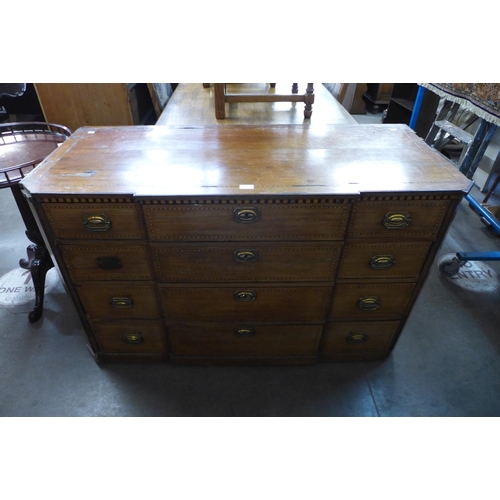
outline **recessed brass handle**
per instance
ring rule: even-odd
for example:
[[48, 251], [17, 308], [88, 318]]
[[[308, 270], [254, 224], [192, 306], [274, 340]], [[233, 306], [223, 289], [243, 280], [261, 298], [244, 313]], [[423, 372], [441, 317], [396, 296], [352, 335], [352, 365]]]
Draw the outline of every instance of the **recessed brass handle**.
[[381, 305], [381, 301], [379, 297], [375, 296], [364, 296], [359, 299], [358, 304], [359, 309], [363, 310], [364, 311], [372, 311], [378, 309]]
[[133, 304], [132, 298], [128, 297], [114, 297], [110, 300], [110, 304], [113, 308], [120, 309], [125, 309], [132, 308]]
[[406, 227], [410, 224], [411, 220], [410, 213], [390, 212], [385, 215], [383, 222], [384, 227], [388, 229], [401, 229]]
[[234, 260], [239, 263], [250, 263], [257, 262], [259, 259], [259, 255], [258, 251], [252, 250], [236, 250], [233, 254]]
[[111, 227], [111, 222], [109, 218], [105, 215], [93, 215], [85, 214], [82, 219], [82, 223], [87, 230], [93, 232], [101, 232], [108, 231]]
[[253, 290], [239, 290], [234, 292], [234, 299], [238, 301], [244, 301], [246, 302], [255, 301], [257, 297], [257, 292]]
[[142, 343], [144, 339], [140, 333], [127, 333], [129, 334], [124, 334], [122, 337], [123, 342], [125, 343], [134, 345]]
[[256, 334], [254, 329], [252, 328], [240, 328], [236, 330], [235, 329], [234, 335], [240, 337], [252, 337]]
[[391, 268], [396, 262], [396, 257], [390, 253], [386, 255], [377, 255], [373, 256], [369, 264], [372, 269], [377, 270], [383, 270]]
[[233, 214], [233, 218], [236, 222], [241, 223], [254, 223], [260, 220], [261, 213], [258, 208], [250, 207], [244, 208], [238, 208], [234, 209]]
[[113, 256], [101, 256], [96, 259], [97, 264], [101, 269], [106, 270], [111, 270], [118, 269], [122, 268], [122, 264], [121, 260], [117, 257]]
[[354, 334], [353, 332], [349, 332], [349, 336], [345, 338], [347, 342], [353, 344], [358, 344], [366, 342], [369, 338], [364, 334]]

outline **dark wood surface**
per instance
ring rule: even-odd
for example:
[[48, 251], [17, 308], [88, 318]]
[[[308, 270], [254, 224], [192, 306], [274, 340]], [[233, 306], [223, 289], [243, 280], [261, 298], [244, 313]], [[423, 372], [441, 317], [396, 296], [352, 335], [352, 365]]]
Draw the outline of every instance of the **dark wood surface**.
[[280, 244], [276, 242], [253, 242], [249, 245], [241, 242], [182, 244], [175, 244], [151, 243], [150, 247], [157, 274], [163, 282], [234, 282], [243, 281], [260, 282], [333, 281], [341, 250], [341, 243], [302, 242], [296, 243], [287, 241]]
[[299, 126], [174, 128], [168, 126], [81, 128], [20, 184], [31, 201], [97, 359], [139, 360], [166, 359], [179, 363], [310, 363], [318, 360], [377, 359], [388, 355], [395, 346], [457, 207], [471, 183], [405, 126]]
[[172, 349], [181, 356], [212, 356], [220, 358], [224, 356], [230, 357], [239, 356], [255, 356], [270, 357], [299, 356], [303, 359], [309, 356], [315, 359], [319, 341], [323, 327], [319, 325], [260, 325], [248, 333], [244, 332], [238, 333], [240, 329], [227, 324], [213, 324], [201, 326], [188, 323], [181, 325], [175, 325], [169, 329], [169, 336], [171, 340]]
[[[244, 324], [278, 323], [282, 324], [291, 322], [306, 323], [323, 323], [331, 292], [331, 287], [327, 284], [271, 284], [245, 282], [238, 284], [228, 284], [212, 285], [202, 284], [187, 286], [175, 286], [159, 285], [160, 295], [165, 314], [170, 322], [232, 322]], [[242, 297], [251, 293], [254, 298], [247, 301]]]
[[366, 125], [344, 126], [331, 125], [306, 128], [299, 126], [249, 127], [177, 128], [154, 126], [81, 128], [52, 155], [37, 168], [37, 173], [22, 183], [31, 194], [39, 193], [83, 195], [195, 196], [307, 195], [338, 195], [376, 192], [468, 190], [471, 183], [437, 153], [431, 149], [405, 125]]

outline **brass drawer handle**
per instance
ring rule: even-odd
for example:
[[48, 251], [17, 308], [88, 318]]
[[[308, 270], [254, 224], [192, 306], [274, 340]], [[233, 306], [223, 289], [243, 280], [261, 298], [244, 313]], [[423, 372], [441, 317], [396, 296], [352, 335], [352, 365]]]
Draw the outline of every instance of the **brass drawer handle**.
[[122, 337], [123, 342], [128, 344], [135, 345], [142, 343], [144, 339], [140, 333], [130, 333], [128, 334], [124, 334]]
[[246, 302], [255, 301], [257, 297], [257, 292], [253, 290], [240, 290], [234, 292], [234, 299], [238, 301], [244, 301]]
[[359, 309], [363, 310], [364, 311], [372, 311], [378, 309], [381, 305], [381, 301], [379, 297], [375, 296], [364, 296], [359, 299], [358, 304]]
[[132, 298], [128, 297], [114, 297], [110, 300], [110, 304], [113, 308], [120, 309], [125, 309], [132, 308], [133, 304]]
[[256, 335], [255, 330], [252, 328], [242, 328], [235, 330], [234, 335], [240, 337], [252, 337]]
[[96, 260], [99, 267], [104, 270], [111, 270], [118, 269], [122, 268], [122, 264], [121, 260], [117, 257], [111, 256], [101, 256], [103, 257], [98, 257]]
[[252, 250], [236, 250], [233, 254], [234, 260], [239, 263], [250, 263], [257, 262], [259, 259], [259, 255], [258, 251]]
[[259, 221], [261, 213], [258, 208], [249, 207], [247, 208], [240, 208], [234, 209], [233, 214], [233, 219], [238, 223], [254, 223]]
[[369, 339], [366, 335], [362, 334], [354, 334], [353, 332], [349, 332], [349, 336], [345, 338], [347, 342], [353, 344], [360, 344], [365, 342]]
[[384, 227], [388, 229], [401, 229], [406, 227], [410, 224], [411, 220], [410, 213], [389, 212], [385, 216], [383, 222]]
[[385, 270], [391, 268], [396, 262], [396, 257], [390, 253], [386, 255], [377, 255], [373, 256], [369, 264], [372, 269], [377, 270]]
[[101, 232], [108, 231], [111, 227], [111, 222], [109, 218], [105, 215], [93, 215], [85, 214], [83, 217], [82, 222], [84, 226], [88, 231], [95, 232]]

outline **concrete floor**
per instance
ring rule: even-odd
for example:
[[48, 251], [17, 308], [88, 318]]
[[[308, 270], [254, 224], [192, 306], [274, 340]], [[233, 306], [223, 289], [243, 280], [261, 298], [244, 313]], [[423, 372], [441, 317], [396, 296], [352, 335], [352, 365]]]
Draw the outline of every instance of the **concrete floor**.
[[[387, 360], [371, 362], [334, 363], [305, 366], [263, 366], [187, 367], [164, 364], [117, 364], [97, 365], [86, 349], [86, 338], [75, 310], [60, 281], [46, 296], [44, 315], [38, 323], [31, 325], [26, 316], [32, 304], [0, 308], [0, 416], [332, 416], [500, 416], [500, 321], [499, 291], [481, 293], [463, 290], [441, 276], [434, 266], [395, 349]], [[9, 188], [0, 191], [0, 276], [16, 268], [29, 242], [25, 237], [22, 221]], [[500, 239], [489, 232], [464, 201], [438, 255], [464, 250], [499, 250]], [[476, 199], [481, 200], [483, 195], [474, 190]], [[500, 272], [498, 263], [490, 263], [493, 268]], [[496, 195], [490, 203], [500, 204]]]

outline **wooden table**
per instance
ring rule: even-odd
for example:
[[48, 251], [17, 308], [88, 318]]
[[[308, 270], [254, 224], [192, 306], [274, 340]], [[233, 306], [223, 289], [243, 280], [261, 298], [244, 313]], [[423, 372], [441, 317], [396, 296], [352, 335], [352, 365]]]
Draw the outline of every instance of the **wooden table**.
[[[314, 102], [314, 83], [307, 83], [307, 87], [300, 92], [298, 83], [292, 83], [291, 93], [286, 93], [276, 92], [276, 83], [270, 83], [269, 87], [265, 88], [263, 93], [257, 93], [253, 92], [244, 94], [239, 92], [235, 93], [228, 92], [226, 83], [214, 83], [215, 99], [215, 114], [217, 119], [226, 119], [226, 103], [253, 102], [265, 102], [269, 103], [282, 102], [290, 102], [297, 103], [301, 102], [305, 104], [304, 113], [304, 118], [309, 119], [312, 114], [312, 106]], [[204, 88], [208, 88], [211, 84], [203, 84]]]
[[[227, 109], [226, 118], [218, 121], [215, 116], [215, 101], [213, 84], [208, 88], [203, 88], [202, 83], [180, 83], [157, 122], [156, 125], [193, 126], [211, 126], [216, 125], [223, 126], [246, 125], [326, 125], [356, 124], [355, 120], [329, 92], [321, 83], [314, 84], [315, 93], [314, 112], [310, 119], [304, 119], [303, 103], [277, 102], [273, 103], [253, 102], [227, 103]], [[227, 84], [227, 91], [233, 94], [263, 93], [269, 91], [269, 83], [246, 83], [244, 84]], [[276, 83], [275, 93], [290, 93], [290, 83]], [[300, 88], [304, 88], [304, 84], [299, 84]]]
[[39, 320], [42, 315], [43, 311], [45, 280], [46, 273], [54, 266], [38, 226], [27, 201], [20, 190], [19, 182], [71, 135], [69, 129], [60, 125], [40, 122], [23, 122], [21, 123], [9, 123], [0, 125], [0, 189], [10, 187], [26, 228], [26, 236], [33, 243], [27, 247], [28, 259], [20, 259], [19, 266], [30, 271], [35, 290], [35, 304], [28, 317], [30, 322], [34, 323]]

